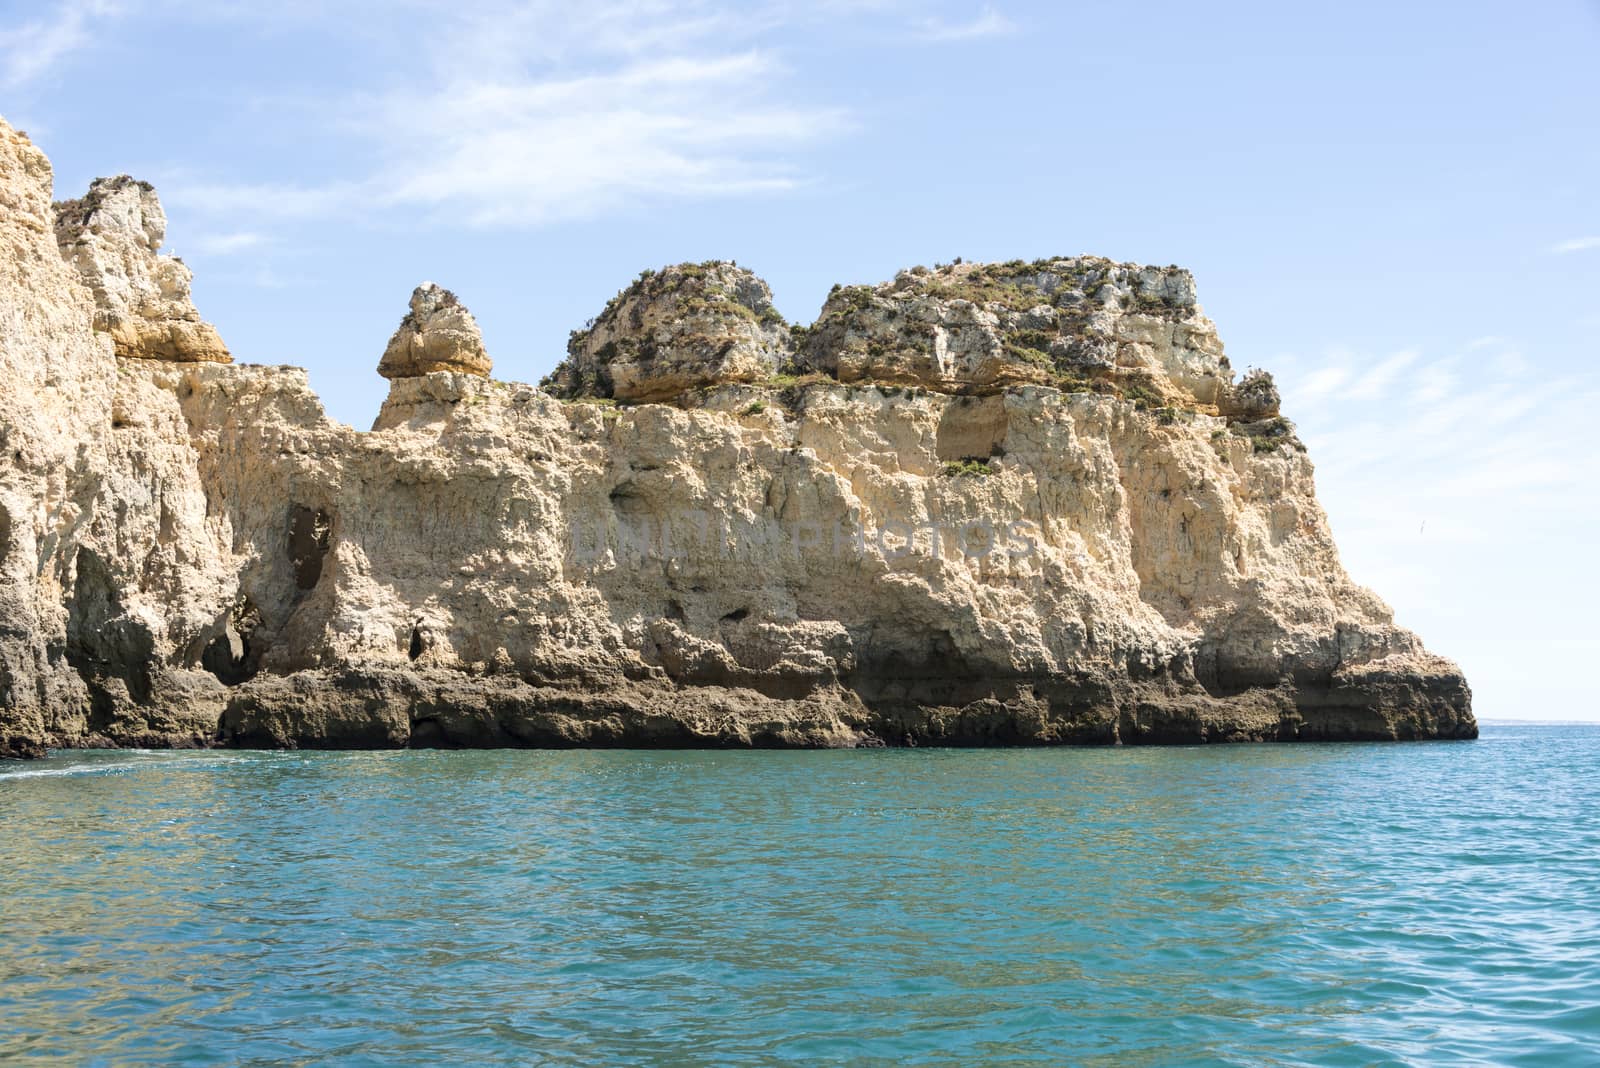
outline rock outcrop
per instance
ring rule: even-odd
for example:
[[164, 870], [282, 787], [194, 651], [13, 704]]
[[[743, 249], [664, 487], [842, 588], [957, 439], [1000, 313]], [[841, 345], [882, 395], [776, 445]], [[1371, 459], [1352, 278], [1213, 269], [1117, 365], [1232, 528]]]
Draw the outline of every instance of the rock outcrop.
[[643, 273], [632, 285], [617, 295], [585, 329], [572, 333], [567, 358], [543, 384], [564, 397], [593, 396], [634, 403], [669, 400], [689, 391], [723, 383], [754, 382], [772, 377], [792, 351], [791, 330], [772, 304], [770, 290], [760, 278], [730, 262], [683, 264]]
[[[0, 126], [0, 439], [10, 460], [0, 468], [0, 750], [25, 755], [50, 744], [211, 744], [284, 746], [1028, 744], [1475, 736], [1469, 692], [1456, 665], [1431, 654], [1341, 568], [1305, 455], [1264, 376], [1235, 381], [1185, 272], [1081, 259], [905, 272], [890, 284], [835, 292], [811, 329], [787, 329], [758, 280], [724, 263], [669, 269], [630, 286], [574, 344], [550, 392], [457, 369], [395, 374], [374, 429], [364, 434], [328, 419], [299, 369], [114, 356], [80, 260], [55, 248], [48, 162], [22, 137]], [[406, 338], [428, 337], [425, 299]]]
[[125, 176], [97, 179], [83, 198], [55, 204], [54, 229], [62, 254], [74, 265], [95, 301], [94, 327], [110, 335], [118, 357], [185, 362], [231, 362], [231, 357], [214, 327], [201, 319], [190, 298], [191, 271], [180, 259], [159, 253], [165, 238], [167, 220], [152, 185]]
[[1238, 383], [1223, 390], [1219, 406], [1222, 413], [1235, 420], [1256, 421], [1275, 418], [1280, 415], [1281, 400], [1276, 385], [1269, 373], [1258, 369], [1251, 369]]
[[0, 122], [0, 755], [38, 755], [47, 739], [80, 728], [87, 689], [63, 654], [67, 616], [63, 576], [71, 549], [96, 493], [95, 468], [103, 462], [117, 371], [109, 342], [91, 328], [95, 310], [91, 297], [55, 248], [49, 161], [22, 135]]
[[1080, 391], [1095, 382], [1122, 381], [1153, 396], [1160, 390], [1214, 408], [1232, 377], [1216, 329], [1198, 308], [1192, 276], [1183, 269], [1117, 264], [1096, 256], [1023, 263], [965, 264], [906, 270], [887, 284], [836, 286], [807, 336], [803, 364], [845, 382], [868, 381], [915, 386], [943, 392], [983, 393], [1021, 384], [1047, 384]]
[[389, 342], [378, 367], [380, 375], [392, 379], [415, 377], [438, 372], [456, 372], [488, 377], [493, 367], [484, 346], [480, 330], [474, 318], [454, 293], [431, 282], [425, 282], [413, 291], [407, 313]]

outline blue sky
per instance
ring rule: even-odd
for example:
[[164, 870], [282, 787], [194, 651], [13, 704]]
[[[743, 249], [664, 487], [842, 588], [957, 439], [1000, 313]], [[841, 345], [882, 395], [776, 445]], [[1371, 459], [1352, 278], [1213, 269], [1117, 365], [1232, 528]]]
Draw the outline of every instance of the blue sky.
[[1052, 4], [821, 0], [803, 5], [635, 0], [554, 3], [70, 0], [61, 4], [0, 2], [0, 110], [53, 156], [59, 197], [79, 195], [95, 175], [128, 172], [157, 183], [170, 218], [169, 245], [196, 269], [196, 302], [242, 361], [304, 364], [335, 417], [366, 427], [386, 390], [374, 367], [415, 283], [429, 278], [456, 290], [480, 320], [499, 378], [535, 381], [559, 360], [567, 336], [644, 266], [732, 257], [766, 277], [787, 317], [809, 322], [831, 283], [877, 281], [913, 263], [1087, 253], [1191, 268], [1235, 365], [1273, 369], [1317, 463], [1320, 492], [1352, 575], [1377, 589], [1434, 649], [1463, 662], [1483, 717], [1600, 718], [1600, 703], [1579, 670], [1600, 659], [1600, 586], [1594, 571], [1600, 468], [1600, 7], [1593, 4]]

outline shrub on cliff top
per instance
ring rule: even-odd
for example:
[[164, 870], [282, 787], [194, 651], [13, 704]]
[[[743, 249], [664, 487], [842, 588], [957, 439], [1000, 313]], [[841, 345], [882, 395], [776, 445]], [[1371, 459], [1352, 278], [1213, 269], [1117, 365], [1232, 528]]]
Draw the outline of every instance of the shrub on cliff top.
[[1137, 409], [1142, 411], [1152, 407], [1158, 407], [1164, 403], [1164, 398], [1155, 390], [1153, 381], [1145, 375], [1130, 376], [1121, 385], [1122, 396], [1133, 403]]
[[1298, 437], [1293, 423], [1281, 416], [1248, 423], [1236, 423], [1230, 429], [1251, 441], [1253, 452], [1259, 454], [1276, 452], [1284, 446], [1304, 453], [1305, 447]]
[[957, 462], [949, 462], [944, 465], [944, 474], [948, 477], [984, 477], [993, 473], [992, 469], [987, 462], [976, 458], [969, 457]]

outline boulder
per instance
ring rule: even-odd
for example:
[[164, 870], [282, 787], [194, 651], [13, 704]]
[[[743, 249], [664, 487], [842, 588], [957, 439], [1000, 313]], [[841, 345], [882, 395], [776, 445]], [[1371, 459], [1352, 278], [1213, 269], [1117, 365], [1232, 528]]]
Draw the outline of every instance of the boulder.
[[1219, 405], [1221, 413], [1232, 421], [1252, 422], [1274, 418], [1280, 416], [1281, 398], [1272, 375], [1265, 370], [1251, 369], [1235, 384], [1231, 384], [1224, 392]]
[[418, 377], [435, 372], [456, 372], [488, 377], [492, 366], [475, 319], [454, 293], [431, 282], [425, 282], [414, 290], [407, 313], [389, 342], [378, 367], [379, 373], [389, 379]]

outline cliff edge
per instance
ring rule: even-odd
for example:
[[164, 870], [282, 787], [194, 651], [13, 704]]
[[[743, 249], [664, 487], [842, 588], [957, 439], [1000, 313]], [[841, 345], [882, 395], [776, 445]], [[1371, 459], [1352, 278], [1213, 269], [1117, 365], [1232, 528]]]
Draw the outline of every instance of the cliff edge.
[[1106, 743], [1475, 737], [1469, 690], [1454, 663], [1433, 655], [1343, 571], [1301, 446], [1267, 374], [1234, 375], [1187, 272], [1084, 257], [910, 269], [879, 285], [837, 287], [809, 327], [785, 322], [761, 279], [731, 263], [684, 264], [641, 275], [580, 332], [544, 387], [496, 382], [478, 325], [455, 294], [428, 283], [418, 289], [381, 362], [390, 393], [373, 428], [363, 433], [328, 419], [299, 369], [236, 364], [190, 302], [187, 267], [159, 252], [166, 224], [153, 189], [127, 178], [99, 180], [85, 199], [52, 205], [49, 162], [22, 134], [0, 124], [0, 755], [36, 755], [49, 745], [209, 745], [335, 747], [538, 745], [777, 746]]

